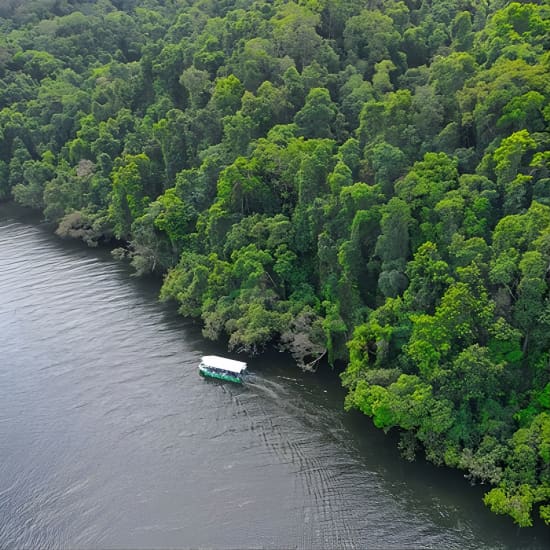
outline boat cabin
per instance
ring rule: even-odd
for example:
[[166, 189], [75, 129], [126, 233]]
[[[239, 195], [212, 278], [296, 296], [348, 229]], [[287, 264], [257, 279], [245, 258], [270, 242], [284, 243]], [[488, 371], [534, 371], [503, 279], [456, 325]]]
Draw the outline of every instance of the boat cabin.
[[218, 356], [210, 355], [212, 356], [202, 356], [199, 368], [199, 373], [203, 376], [240, 383], [242, 383], [243, 375], [248, 365], [244, 362], [233, 360]]

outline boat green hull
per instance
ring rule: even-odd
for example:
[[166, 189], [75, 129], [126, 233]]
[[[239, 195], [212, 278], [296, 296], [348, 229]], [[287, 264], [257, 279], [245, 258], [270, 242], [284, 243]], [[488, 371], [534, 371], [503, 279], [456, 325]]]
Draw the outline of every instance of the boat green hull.
[[237, 376], [232, 376], [227, 374], [209, 371], [207, 370], [199, 369], [199, 373], [203, 376], [209, 378], [217, 379], [230, 382], [242, 384], [242, 378]]

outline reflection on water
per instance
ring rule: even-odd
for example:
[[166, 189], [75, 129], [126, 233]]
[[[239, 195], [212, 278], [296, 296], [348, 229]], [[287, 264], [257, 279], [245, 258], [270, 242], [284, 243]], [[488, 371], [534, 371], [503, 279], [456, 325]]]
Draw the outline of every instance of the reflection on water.
[[0, 216], [0, 548], [148, 547], [271, 548], [543, 548], [544, 527], [521, 532], [506, 519], [493, 516], [482, 506], [480, 488], [470, 488], [459, 473], [433, 467], [421, 461], [409, 464], [399, 458], [393, 439], [372, 428], [367, 418], [342, 411], [343, 392], [334, 374], [306, 375], [291, 367], [284, 355], [271, 354], [249, 361], [251, 376], [243, 387], [200, 378], [196, 370], [201, 354], [225, 353], [219, 345], [202, 340], [199, 329], [156, 301], [157, 283], [131, 278], [125, 265], [113, 262], [107, 253], [59, 241], [43, 227], [12, 220], [4, 208]]

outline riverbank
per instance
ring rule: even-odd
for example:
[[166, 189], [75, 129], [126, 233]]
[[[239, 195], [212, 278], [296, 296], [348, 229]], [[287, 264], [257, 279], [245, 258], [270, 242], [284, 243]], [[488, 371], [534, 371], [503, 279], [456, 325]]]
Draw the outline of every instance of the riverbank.
[[131, 277], [128, 266], [112, 260], [107, 252], [60, 240], [42, 227], [21, 222], [0, 213], [0, 330], [2, 334], [0, 373], [0, 438], [4, 443], [0, 477], [3, 489], [0, 500], [0, 547], [169, 547], [362, 548], [366, 547], [529, 548], [544, 548], [546, 529], [517, 530], [508, 519], [494, 516], [482, 505], [480, 487], [471, 488], [459, 473], [437, 468], [421, 460], [410, 463], [401, 460], [392, 437], [387, 437], [360, 414], [343, 412], [343, 391], [332, 371], [322, 369], [314, 376], [299, 371], [280, 353], [268, 353], [249, 361], [253, 381], [244, 388], [206, 382], [197, 375], [198, 358], [204, 354], [225, 354], [222, 345], [203, 340], [200, 329], [157, 301], [158, 282]]

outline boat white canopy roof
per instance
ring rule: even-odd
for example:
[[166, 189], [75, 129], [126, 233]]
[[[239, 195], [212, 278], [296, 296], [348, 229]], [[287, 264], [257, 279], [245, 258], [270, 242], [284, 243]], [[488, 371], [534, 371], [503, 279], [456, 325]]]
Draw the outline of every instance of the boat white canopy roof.
[[223, 370], [235, 373], [240, 373], [247, 369], [247, 364], [244, 362], [229, 359], [213, 355], [208, 356], [203, 356], [201, 360], [202, 365], [206, 367]]

